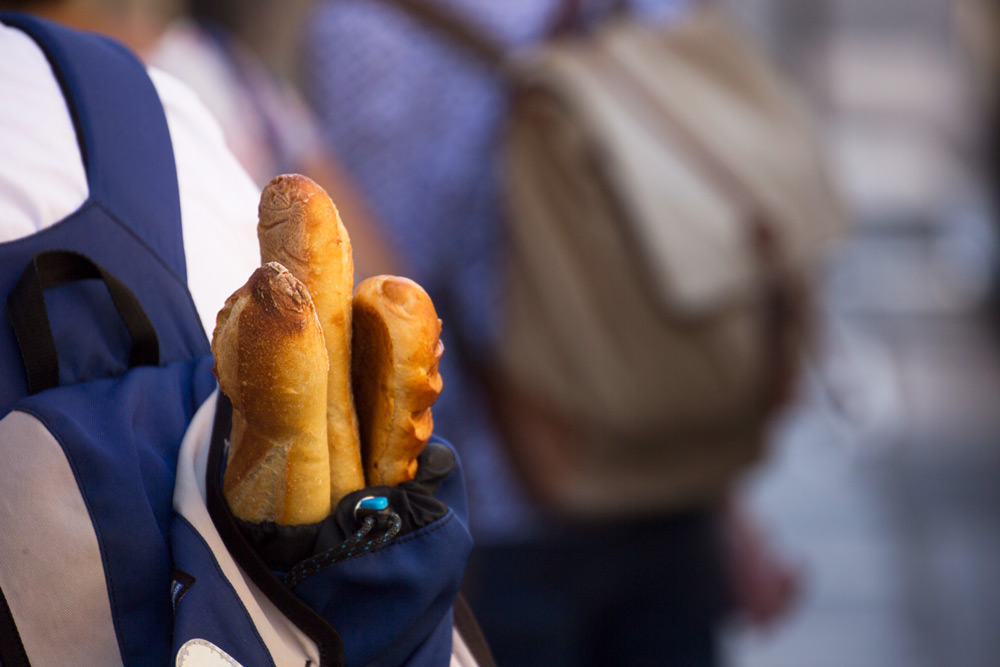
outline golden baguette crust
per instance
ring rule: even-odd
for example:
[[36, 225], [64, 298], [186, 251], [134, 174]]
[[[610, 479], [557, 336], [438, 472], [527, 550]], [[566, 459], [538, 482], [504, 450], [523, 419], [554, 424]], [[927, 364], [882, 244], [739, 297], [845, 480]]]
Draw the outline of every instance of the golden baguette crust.
[[215, 359], [213, 370], [222, 391], [233, 403], [233, 423], [222, 492], [235, 516], [251, 522], [273, 521], [287, 526], [322, 521], [331, 511], [326, 422], [327, 357], [322, 331], [306, 287], [280, 264], [270, 263], [257, 269], [246, 283], [229, 298], [218, 315], [211, 348]]
[[289, 174], [275, 177], [263, 190], [259, 206], [258, 236], [262, 262], [278, 261], [305, 284], [312, 298], [324, 334], [329, 364], [326, 419], [330, 458], [331, 500], [334, 505], [345, 495], [364, 486], [358, 425], [351, 387], [351, 301], [353, 286], [353, 260], [349, 236], [330, 197], [318, 184], [303, 175]]
[[428, 295], [417, 283], [405, 278], [384, 275], [369, 278], [357, 286], [354, 296], [354, 351], [353, 384], [361, 431], [361, 438], [366, 477], [369, 485], [395, 485], [414, 478], [417, 467], [416, 458], [423, 450], [433, 431], [431, 407], [440, 395], [443, 383], [438, 368], [444, 347], [440, 339], [441, 322]]

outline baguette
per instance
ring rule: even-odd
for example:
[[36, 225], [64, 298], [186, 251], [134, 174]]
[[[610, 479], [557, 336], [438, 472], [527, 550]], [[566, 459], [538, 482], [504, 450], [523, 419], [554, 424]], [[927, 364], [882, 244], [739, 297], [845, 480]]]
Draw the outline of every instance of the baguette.
[[234, 404], [230, 446], [223, 482], [223, 494], [236, 517], [255, 523], [272, 521], [285, 525], [311, 524], [327, 517], [331, 508], [326, 422], [327, 353], [316, 311], [305, 286], [278, 263], [270, 263], [257, 269], [246, 283], [229, 298], [218, 315], [212, 341], [213, 371], [223, 392]]
[[369, 278], [358, 285], [354, 293], [353, 385], [359, 420], [367, 485], [397, 485], [414, 477], [417, 469], [417, 457], [423, 450], [433, 431], [431, 407], [440, 395], [443, 383], [438, 368], [444, 347], [440, 339], [441, 322], [427, 293], [416, 283], [409, 279], [386, 275]]
[[353, 260], [349, 236], [330, 197], [319, 185], [305, 176], [291, 174], [275, 177], [263, 190], [259, 207], [258, 234], [262, 263], [278, 261], [304, 283], [312, 297], [324, 336], [329, 364], [326, 413], [332, 502], [334, 506], [343, 496], [364, 486], [357, 416], [351, 389], [351, 301], [353, 285]]

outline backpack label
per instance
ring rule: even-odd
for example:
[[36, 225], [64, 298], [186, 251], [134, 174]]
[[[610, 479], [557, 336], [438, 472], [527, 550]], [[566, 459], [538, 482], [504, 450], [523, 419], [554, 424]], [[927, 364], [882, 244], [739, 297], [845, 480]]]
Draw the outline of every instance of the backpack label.
[[178, 569], [174, 569], [172, 575], [171, 587], [170, 592], [173, 610], [175, 615], [181, 598], [190, 590], [196, 579], [191, 575]]

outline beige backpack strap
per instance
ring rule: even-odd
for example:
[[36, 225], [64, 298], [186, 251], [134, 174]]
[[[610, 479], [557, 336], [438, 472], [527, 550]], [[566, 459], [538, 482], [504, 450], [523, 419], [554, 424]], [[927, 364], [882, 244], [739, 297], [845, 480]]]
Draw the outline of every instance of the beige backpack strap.
[[506, 49], [491, 35], [483, 28], [447, 9], [429, 0], [377, 0], [383, 4], [402, 10], [426, 27], [438, 33], [491, 68], [502, 70], [507, 58]]
[[[504, 72], [509, 50], [482, 27], [431, 0], [377, 0], [387, 5], [395, 7], [405, 12], [428, 28], [440, 34], [481, 62], [500, 72]], [[571, 31], [577, 26], [584, 0], [557, 0], [543, 34], [551, 38]], [[626, 12], [629, 5], [629, 0], [612, 0], [611, 13]]]

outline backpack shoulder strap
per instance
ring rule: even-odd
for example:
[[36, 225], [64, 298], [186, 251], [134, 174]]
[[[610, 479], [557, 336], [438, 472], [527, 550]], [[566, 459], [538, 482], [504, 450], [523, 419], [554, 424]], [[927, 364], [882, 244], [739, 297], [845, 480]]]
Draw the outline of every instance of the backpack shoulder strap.
[[170, 265], [180, 278], [186, 279], [186, 271], [175, 161], [165, 114], [157, 92], [140, 61], [124, 47], [110, 39], [91, 33], [80, 32], [31, 15], [11, 12], [0, 14], [0, 20], [25, 32], [39, 45], [50, 63], [66, 99], [76, 131], [89, 187], [89, 201], [98, 203]]

